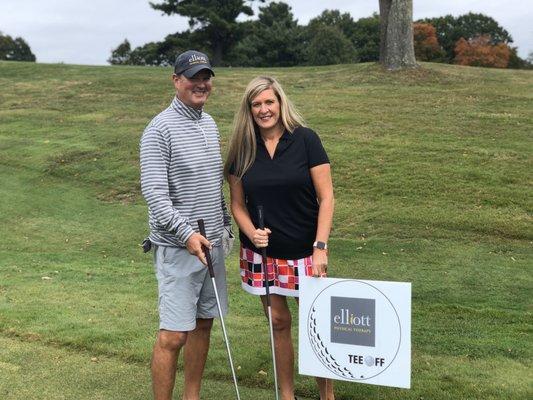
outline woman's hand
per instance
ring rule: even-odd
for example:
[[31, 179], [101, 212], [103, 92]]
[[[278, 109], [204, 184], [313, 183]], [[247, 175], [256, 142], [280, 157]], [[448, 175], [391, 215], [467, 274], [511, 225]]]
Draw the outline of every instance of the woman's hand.
[[313, 277], [327, 277], [327, 269], [328, 257], [327, 250], [323, 250], [315, 248], [313, 252], [312, 261], [313, 259], [312, 265]]
[[256, 248], [263, 248], [268, 246], [268, 237], [271, 233], [270, 229], [266, 228], [262, 229], [256, 229], [253, 233], [251, 240]]

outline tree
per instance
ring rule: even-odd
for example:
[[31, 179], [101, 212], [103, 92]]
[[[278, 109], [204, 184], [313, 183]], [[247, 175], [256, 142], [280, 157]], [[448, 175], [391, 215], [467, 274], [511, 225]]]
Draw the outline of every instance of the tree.
[[358, 60], [362, 62], [375, 61], [379, 61], [380, 24], [379, 16], [376, 12], [371, 16], [354, 21], [349, 13], [342, 13], [338, 10], [324, 10], [321, 15], [310, 20], [307, 29], [311, 37], [310, 40], [319, 26], [330, 26], [338, 28], [352, 43], [356, 51]]
[[413, 25], [414, 35], [414, 46], [416, 59], [420, 61], [438, 61], [442, 59], [445, 53], [440, 46], [436, 34], [436, 29], [431, 24], [423, 23], [416, 23]]
[[393, 70], [408, 68], [413, 68], [417, 66], [415, 59], [412, 20], [412, 0], [379, 0], [380, 14], [380, 62], [386, 69]]
[[504, 43], [508, 44], [513, 42], [512, 38], [509, 33], [492, 18], [483, 14], [470, 13], [457, 17], [447, 15], [443, 17], [424, 19], [416, 22], [427, 23], [433, 25], [436, 29], [438, 40], [445, 52], [445, 61], [451, 63], [455, 57], [455, 49], [458, 39], [463, 38], [467, 41], [482, 35], [490, 35], [492, 44]]
[[333, 26], [322, 25], [318, 27], [314, 36], [310, 43], [308, 50], [308, 63], [312, 65], [325, 65], [347, 63], [352, 63], [356, 61], [356, 51], [351, 42], [337, 27]]
[[353, 19], [349, 13], [341, 14], [339, 10], [324, 10], [321, 15], [310, 20], [308, 24], [308, 29], [313, 33], [322, 26], [328, 26], [335, 27], [345, 35], [345, 37], [351, 40], [354, 34], [355, 28], [355, 23]]
[[205, 48], [205, 41], [201, 32], [192, 32], [188, 30], [183, 32], [167, 35], [163, 41], [159, 42], [149, 42], [132, 50], [129, 42], [127, 39], [116, 48], [112, 52], [111, 56], [108, 60], [109, 63], [114, 64], [141, 65], [162, 66], [174, 65], [173, 64], [177, 55], [191, 48], [194, 48], [207, 53], [208, 48]]
[[378, 14], [374, 13], [371, 17], [361, 18], [354, 23], [354, 27], [351, 39], [355, 47], [359, 61], [362, 62], [379, 61], [380, 43], [380, 23]]
[[227, 63], [236, 66], [294, 66], [303, 62], [303, 47], [301, 43], [302, 31], [294, 17], [290, 6], [282, 2], [275, 2], [259, 9], [258, 20], [243, 22], [242, 27], [243, 37], [235, 47], [228, 58]]
[[35, 62], [37, 57], [32, 53], [30, 48], [26, 41], [20, 37], [13, 39], [10, 35], [5, 35], [0, 31], [0, 60], [17, 61], [26, 61]]
[[533, 67], [533, 66], [532, 62], [527, 59], [523, 59], [518, 55], [518, 51], [517, 47], [513, 47], [509, 46], [510, 50], [510, 55], [509, 62], [507, 66], [507, 68], [512, 69], [532, 69]]
[[338, 10], [324, 10], [319, 16], [312, 19], [304, 29], [304, 33], [302, 42], [305, 49], [305, 57], [307, 64], [314, 65], [323, 65], [343, 63], [352, 63], [358, 60], [357, 53], [352, 38], [356, 28], [354, 20], [349, 13], [342, 13]]
[[504, 43], [492, 44], [492, 40], [489, 35], [483, 35], [472, 39], [466, 40], [463, 38], [459, 39], [455, 48], [456, 57], [455, 58], [455, 62], [460, 65], [478, 66], [487, 67], [506, 68], [509, 62], [511, 52], [509, 46]]
[[[188, 17], [191, 30], [196, 30], [203, 34], [210, 49], [211, 60], [214, 65], [221, 65], [225, 57], [237, 41], [239, 35], [240, 27], [236, 20], [239, 15], [244, 14], [249, 16], [253, 15], [253, 11], [250, 6], [246, 5], [244, 0], [164, 0], [160, 3], [149, 3], [154, 9], [159, 10], [168, 15], [176, 14]], [[256, 0], [263, 3], [265, 0]], [[255, 0], [248, 0], [245, 2], [251, 2]]]
[[112, 50], [111, 57], [107, 60], [110, 64], [115, 65], [119, 65], [130, 64], [131, 52], [131, 46], [129, 41], [126, 38], [116, 49]]

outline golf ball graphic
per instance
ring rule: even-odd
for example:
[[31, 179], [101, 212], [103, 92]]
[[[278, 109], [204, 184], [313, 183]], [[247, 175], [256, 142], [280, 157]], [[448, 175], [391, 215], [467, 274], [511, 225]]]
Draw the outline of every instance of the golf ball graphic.
[[364, 359], [365, 364], [370, 367], [371, 366], [374, 364], [374, 358], [371, 356], [366, 356]]

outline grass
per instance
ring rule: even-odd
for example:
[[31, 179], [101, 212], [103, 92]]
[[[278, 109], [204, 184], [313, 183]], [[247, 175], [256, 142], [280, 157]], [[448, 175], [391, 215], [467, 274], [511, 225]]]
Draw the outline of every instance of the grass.
[[[331, 159], [337, 204], [331, 243], [331, 276], [413, 282], [412, 390], [405, 390], [338, 382], [337, 398], [342, 400], [370, 398], [391, 399], [527, 399], [533, 394], [531, 366], [532, 218], [533, 73], [527, 72], [426, 64], [420, 70], [387, 74], [372, 64], [281, 69], [219, 69], [207, 110], [219, 124], [225, 152], [233, 114], [247, 82], [259, 73], [277, 76], [312, 128], [319, 132]], [[168, 69], [133, 67], [96, 67], [0, 62], [0, 237], [0, 397], [7, 399], [144, 399], [150, 396], [148, 362], [157, 324], [156, 289], [150, 256], [142, 254], [137, 245], [147, 233], [146, 207], [138, 191], [138, 141], [146, 123], [170, 102], [172, 94]], [[268, 330], [258, 302], [240, 289], [235, 251], [228, 261], [231, 312], [226, 321], [245, 398], [272, 399], [272, 377], [258, 372], [269, 370]], [[233, 393], [219, 326], [215, 327], [203, 391], [204, 398], [232, 399]], [[297, 376], [297, 393], [304, 398], [317, 398], [312, 378]], [[255, 349], [253, 358], [243, 347]], [[180, 381], [174, 398], [179, 398]]]

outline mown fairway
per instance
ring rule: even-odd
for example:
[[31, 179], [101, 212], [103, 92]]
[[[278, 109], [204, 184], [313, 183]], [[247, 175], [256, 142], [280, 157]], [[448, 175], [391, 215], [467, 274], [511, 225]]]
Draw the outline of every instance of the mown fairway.
[[[260, 73], [277, 76], [312, 128], [319, 132], [332, 161], [336, 199], [336, 212], [331, 244], [331, 276], [366, 279], [413, 282], [412, 390], [403, 390], [356, 384], [337, 383], [337, 399], [524, 399], [532, 397], [532, 342], [531, 333], [532, 263], [533, 72], [497, 70], [426, 64], [419, 71], [389, 74], [374, 65], [362, 64], [321, 68], [260, 69], [217, 69], [215, 88], [206, 110], [218, 121], [225, 152], [232, 118], [247, 81]], [[157, 323], [155, 280], [150, 255], [143, 255], [138, 245], [147, 232], [146, 207], [138, 189], [138, 141], [146, 123], [172, 100], [170, 69], [133, 67], [90, 67], [2, 62], [0, 66], [0, 399], [149, 399], [150, 389], [148, 364]], [[268, 329], [258, 301], [240, 290], [236, 251], [228, 261], [231, 313], [227, 322], [244, 399], [272, 399]], [[215, 325], [204, 387], [204, 399], [228, 400], [234, 398], [219, 325]], [[309, 399], [317, 397], [312, 378], [297, 377], [297, 395]], [[181, 375], [174, 398], [180, 399]]]

